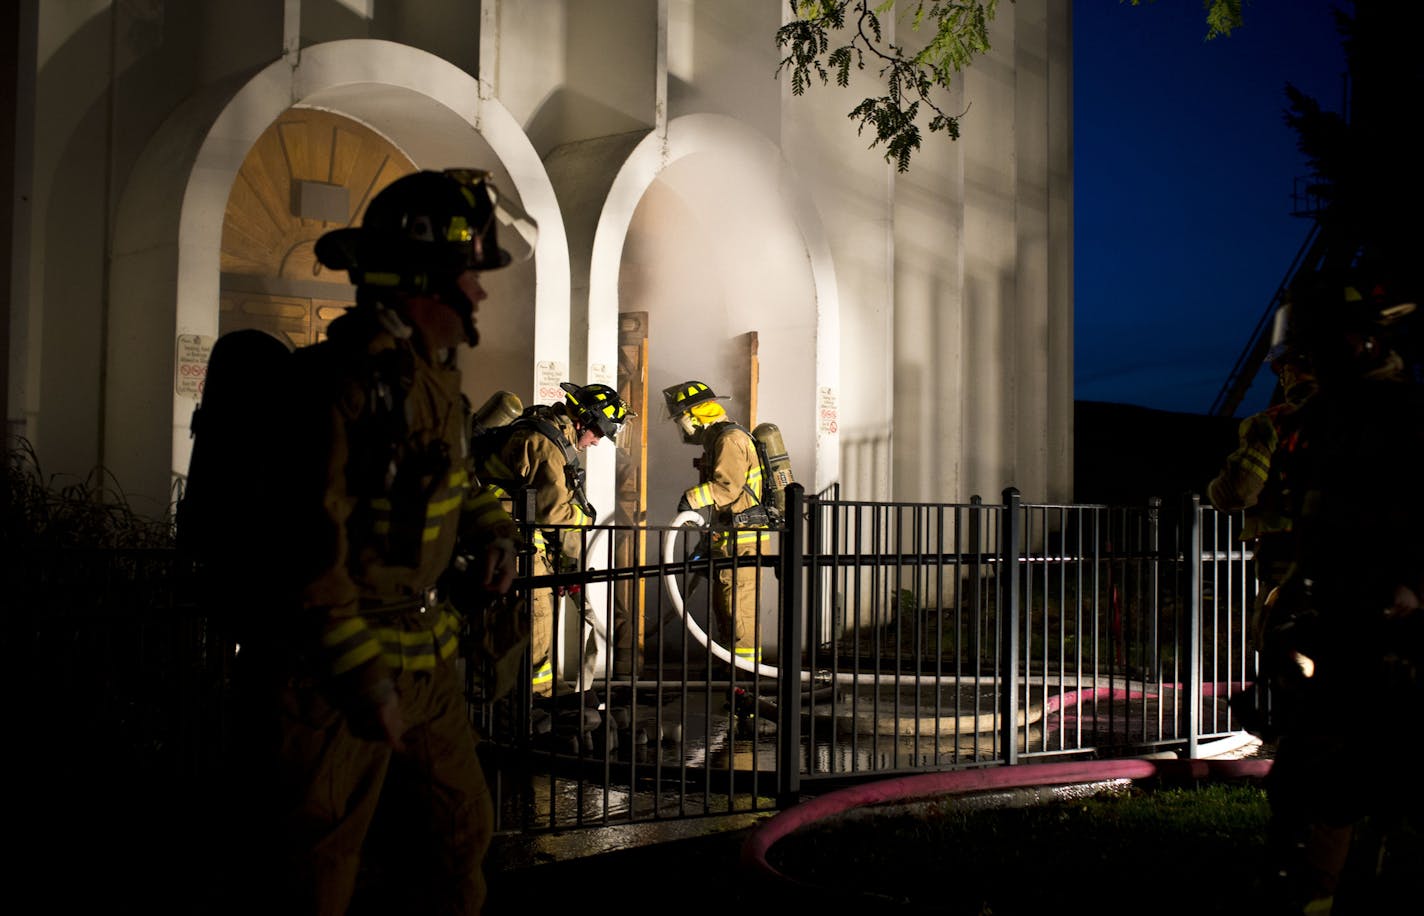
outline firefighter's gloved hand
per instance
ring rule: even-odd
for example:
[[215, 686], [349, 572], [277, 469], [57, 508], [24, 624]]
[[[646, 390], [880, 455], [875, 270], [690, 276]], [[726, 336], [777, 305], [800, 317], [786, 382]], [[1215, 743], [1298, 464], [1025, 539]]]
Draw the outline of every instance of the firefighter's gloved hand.
[[1238, 435], [1243, 445], [1264, 451], [1269, 456], [1274, 451], [1278, 444], [1278, 434], [1275, 426], [1268, 416], [1258, 413], [1242, 420], [1238, 427]]
[[375, 711], [377, 720], [385, 736], [386, 742], [393, 750], [404, 753], [405, 749], [403, 738], [406, 729], [398, 697], [392, 696], [381, 704]]
[[497, 538], [488, 545], [485, 555], [483, 587], [500, 595], [507, 593], [512, 584], [516, 572], [515, 555], [515, 548], [512, 538]]
[[707, 539], [705, 534], [699, 536], [688, 557], [688, 562], [700, 562], [705, 560], [709, 557]]
[[677, 506], [677, 513], [681, 513], [693, 510], [687, 495], [685, 492], [681, 497]]
[[398, 695], [390, 678], [384, 676], [345, 704], [348, 725], [353, 734], [365, 739], [385, 743], [398, 752], [404, 751], [403, 736], [406, 730]]

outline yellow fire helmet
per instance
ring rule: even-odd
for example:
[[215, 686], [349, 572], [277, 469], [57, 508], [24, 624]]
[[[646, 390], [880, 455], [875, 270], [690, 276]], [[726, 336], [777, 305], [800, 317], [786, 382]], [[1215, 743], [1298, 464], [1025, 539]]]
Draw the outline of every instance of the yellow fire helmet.
[[695, 380], [688, 380], [664, 389], [663, 392], [669, 416], [675, 418], [696, 405], [719, 398], [706, 383]]

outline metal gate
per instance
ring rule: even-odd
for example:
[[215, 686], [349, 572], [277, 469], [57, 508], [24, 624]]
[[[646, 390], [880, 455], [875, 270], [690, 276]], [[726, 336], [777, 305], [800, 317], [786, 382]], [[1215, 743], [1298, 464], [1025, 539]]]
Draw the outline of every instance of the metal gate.
[[[925, 770], [1007, 765], [1029, 760], [1201, 753], [1203, 743], [1243, 735], [1229, 698], [1249, 687], [1253, 662], [1244, 637], [1254, 583], [1234, 519], [1188, 499], [1176, 506], [1026, 505], [1011, 488], [1000, 503], [939, 504], [864, 502], [810, 496], [795, 486], [789, 491], [788, 519], [771, 549], [738, 559], [718, 557], [695, 543], [705, 529], [611, 528], [591, 534], [588, 568], [560, 576], [525, 579], [521, 588], [578, 587], [555, 651], [569, 659], [572, 710], [518, 699], [477, 709], [500, 796], [500, 830], [530, 831], [763, 810], [836, 783]], [[754, 575], [759, 663], [735, 662], [717, 640], [715, 586], [718, 576]], [[600, 639], [619, 627], [615, 589], [644, 597], [644, 658], [633, 670], [619, 671], [617, 648]], [[612, 562], [615, 541], [645, 534], [650, 553], [620, 567]]]

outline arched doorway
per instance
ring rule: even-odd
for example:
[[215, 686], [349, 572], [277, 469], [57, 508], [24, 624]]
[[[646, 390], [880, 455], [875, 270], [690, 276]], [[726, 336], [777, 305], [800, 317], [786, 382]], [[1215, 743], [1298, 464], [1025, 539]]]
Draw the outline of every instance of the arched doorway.
[[396, 178], [417, 168], [414, 163], [388, 140], [362, 123], [332, 112], [298, 108], [287, 111], [261, 135], [246, 156], [234, 180], [225, 211], [222, 235], [218, 335], [245, 328], [261, 329], [296, 347], [323, 339], [327, 324], [353, 302], [353, 290], [344, 272], [326, 270], [313, 256], [314, 241], [327, 231], [356, 223], [370, 198]]
[[[268, 129], [290, 112], [330, 112], [371, 128], [421, 168], [468, 166], [492, 169], [495, 182], [540, 224], [539, 243], [532, 260], [491, 275], [490, 300], [480, 312], [481, 347], [461, 357], [472, 400], [479, 404], [495, 387], [533, 393], [536, 364], [569, 359], [569, 257], [562, 216], [545, 168], [520, 124], [499, 101], [483, 96], [476, 77], [424, 51], [388, 41], [344, 40], [304, 48], [298, 60], [280, 59], [240, 86], [214, 85], [197, 94], [154, 134], [131, 174], [116, 219], [110, 284], [111, 326], [106, 412], [105, 447], [114, 474], [148, 497], [166, 493], [187, 468], [191, 446], [190, 421], [199, 387], [183, 371], [206, 362], [201, 342], [217, 337], [224, 279], [224, 227], [235, 180], [250, 151]], [[276, 274], [286, 282], [296, 282], [295, 262]], [[607, 346], [611, 363], [617, 332], [609, 329]], [[166, 439], [172, 443], [168, 454], [153, 446]], [[360, 207], [362, 194], [352, 194], [351, 212]]]

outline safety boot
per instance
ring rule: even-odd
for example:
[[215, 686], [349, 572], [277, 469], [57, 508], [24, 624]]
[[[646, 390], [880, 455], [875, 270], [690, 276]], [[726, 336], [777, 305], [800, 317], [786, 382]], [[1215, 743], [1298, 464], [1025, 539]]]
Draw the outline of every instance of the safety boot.
[[770, 718], [759, 715], [759, 699], [744, 688], [734, 687], [730, 689], [728, 699], [723, 708], [733, 719], [735, 737], [748, 738], [759, 735], [775, 734], [775, 722]]

